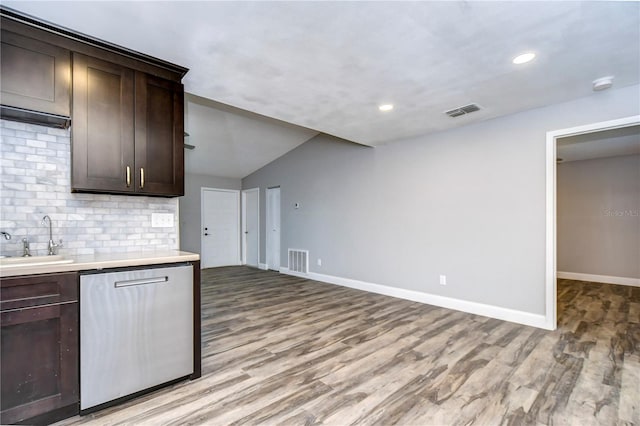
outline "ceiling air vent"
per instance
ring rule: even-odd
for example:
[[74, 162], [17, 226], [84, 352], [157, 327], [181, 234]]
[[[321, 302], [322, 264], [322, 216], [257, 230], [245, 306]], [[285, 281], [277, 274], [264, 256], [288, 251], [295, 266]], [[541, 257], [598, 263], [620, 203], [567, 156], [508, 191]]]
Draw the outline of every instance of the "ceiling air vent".
[[471, 113], [480, 110], [479, 106], [475, 104], [469, 104], [464, 106], [445, 111], [445, 114], [451, 117], [456, 117]]

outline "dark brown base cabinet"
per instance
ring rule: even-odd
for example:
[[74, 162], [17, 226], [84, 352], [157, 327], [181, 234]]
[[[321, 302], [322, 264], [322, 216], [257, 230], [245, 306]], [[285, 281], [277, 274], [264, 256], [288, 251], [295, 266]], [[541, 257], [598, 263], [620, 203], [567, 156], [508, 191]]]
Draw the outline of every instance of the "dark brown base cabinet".
[[1, 403], [0, 424], [29, 423], [50, 423], [77, 414], [79, 410], [79, 335], [78, 273], [49, 274], [0, 279], [1, 378]]

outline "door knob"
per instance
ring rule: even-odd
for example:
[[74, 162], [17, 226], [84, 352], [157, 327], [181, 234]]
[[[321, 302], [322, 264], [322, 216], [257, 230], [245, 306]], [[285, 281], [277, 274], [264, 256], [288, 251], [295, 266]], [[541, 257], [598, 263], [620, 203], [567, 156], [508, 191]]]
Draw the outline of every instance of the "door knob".
[[210, 234], [206, 233], [203, 235], [207, 236]]
[[206, 226], [204, 229], [205, 231], [209, 229], [207, 228]]
[[247, 234], [250, 232], [246, 231], [243, 233]]

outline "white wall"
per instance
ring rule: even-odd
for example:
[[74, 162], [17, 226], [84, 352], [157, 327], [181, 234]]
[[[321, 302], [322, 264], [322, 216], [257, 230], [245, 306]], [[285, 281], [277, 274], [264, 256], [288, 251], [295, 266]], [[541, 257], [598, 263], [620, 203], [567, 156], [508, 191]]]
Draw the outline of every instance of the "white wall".
[[196, 253], [201, 253], [201, 187], [225, 189], [241, 189], [241, 179], [219, 177], [200, 174], [193, 174], [187, 173], [185, 176], [185, 195], [180, 198], [179, 206], [180, 210], [180, 249]]
[[13, 239], [9, 241], [0, 238], [0, 252], [4, 255], [22, 255], [21, 239], [26, 237], [31, 241], [32, 255], [47, 255], [48, 227], [41, 224], [43, 215], [48, 215], [52, 218], [54, 240], [64, 239], [60, 253], [70, 255], [134, 251], [178, 249], [177, 220], [173, 227], [151, 228], [151, 213], [177, 213], [178, 202], [176, 198], [149, 197], [143, 196], [71, 193], [70, 188], [70, 130], [57, 129], [5, 120], [0, 120], [0, 142], [1, 158], [0, 181], [0, 230], [12, 233]]
[[640, 154], [562, 163], [557, 166], [557, 270], [564, 272], [616, 277], [640, 278]]
[[[268, 186], [282, 187], [282, 261], [286, 262], [286, 250], [290, 247], [310, 250], [310, 271], [539, 315], [545, 315], [545, 140], [547, 131], [640, 114], [640, 94], [638, 85], [599, 93], [570, 102], [528, 111], [443, 132], [371, 148], [362, 147], [327, 136], [318, 136], [242, 180], [243, 188], [261, 187], [261, 206]], [[439, 274], [447, 275], [448, 286], [438, 285]], [[261, 232], [261, 261], [264, 262], [264, 236]], [[292, 208], [295, 201], [301, 204], [300, 210]], [[318, 258], [322, 258], [322, 267], [315, 266]], [[262, 207], [261, 230], [265, 230]]]

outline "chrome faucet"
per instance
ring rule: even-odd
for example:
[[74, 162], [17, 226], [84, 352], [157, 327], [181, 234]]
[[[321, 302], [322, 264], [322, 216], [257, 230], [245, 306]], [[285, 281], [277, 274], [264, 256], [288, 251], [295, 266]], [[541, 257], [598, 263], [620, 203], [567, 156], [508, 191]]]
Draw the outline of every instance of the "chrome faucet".
[[48, 255], [55, 255], [56, 253], [56, 249], [61, 246], [62, 246], [62, 241], [61, 239], [59, 244], [54, 243], [52, 235], [52, 222], [51, 218], [47, 215], [45, 215], [42, 219], [41, 223], [42, 225], [46, 225], [46, 221], [48, 220], [49, 230], [49, 234], [48, 251]]
[[29, 257], [31, 256], [30, 249], [30, 244], [27, 238], [25, 237], [26, 238], [22, 238], [23, 248], [23, 257]]

